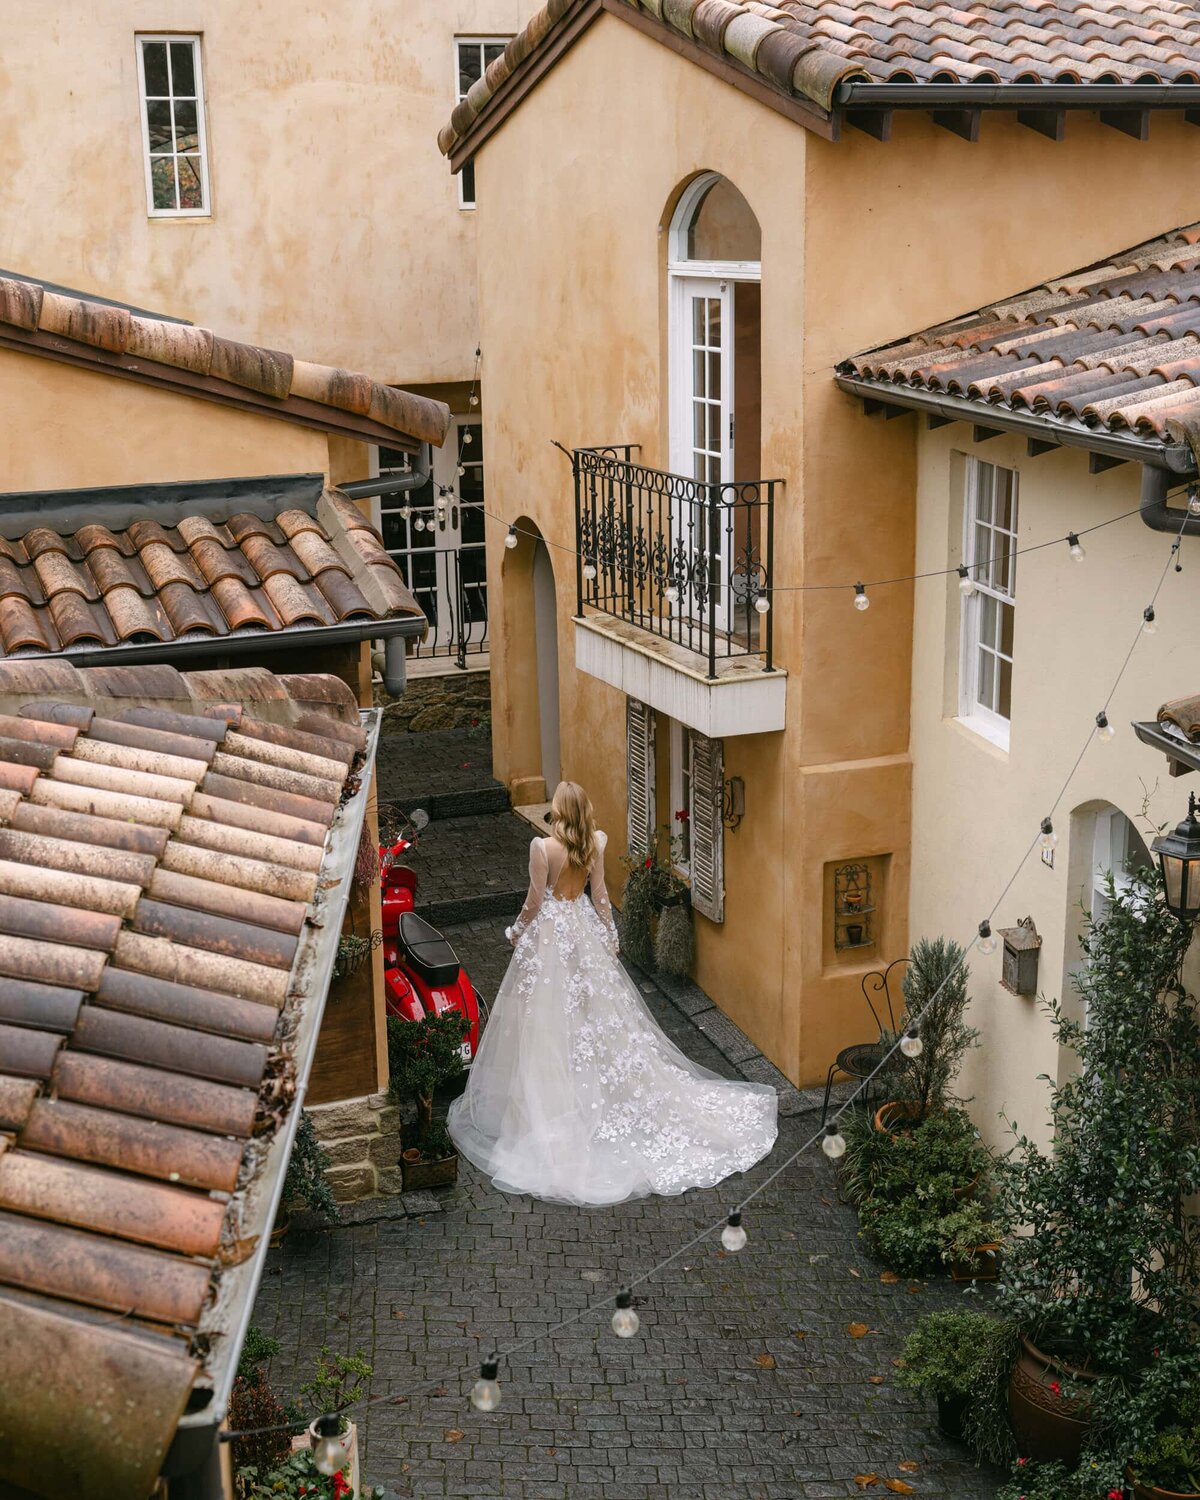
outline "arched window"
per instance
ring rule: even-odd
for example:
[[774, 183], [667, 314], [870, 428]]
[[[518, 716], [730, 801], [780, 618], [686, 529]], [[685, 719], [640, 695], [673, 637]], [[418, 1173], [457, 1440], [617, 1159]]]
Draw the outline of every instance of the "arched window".
[[1092, 873], [1090, 895], [1090, 910], [1093, 921], [1103, 921], [1110, 910], [1108, 879], [1110, 872], [1118, 893], [1130, 890], [1138, 870], [1151, 866], [1152, 860], [1146, 844], [1130, 820], [1115, 807], [1107, 807], [1096, 812], [1092, 845]]

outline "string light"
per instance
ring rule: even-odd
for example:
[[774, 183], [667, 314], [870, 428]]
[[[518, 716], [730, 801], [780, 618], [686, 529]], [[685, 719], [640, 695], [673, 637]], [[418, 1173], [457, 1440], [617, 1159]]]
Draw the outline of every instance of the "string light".
[[594, 560], [589, 556], [584, 562], [582, 570], [583, 577], [589, 581], [595, 580], [597, 573], [597, 569]]
[[747, 1241], [747, 1234], [742, 1225], [742, 1216], [740, 1210], [734, 1210], [728, 1216], [726, 1223], [721, 1232], [721, 1242], [726, 1251], [733, 1252], [738, 1252], [743, 1249]]
[[760, 593], [755, 600], [754, 607], [757, 613], [764, 615], [770, 611], [770, 603], [769, 599], [765, 593]]
[[399, 512], [401, 519], [407, 522], [410, 518], [412, 513], [412, 507], [407, 501], [401, 508]]
[[473, 436], [469, 429], [464, 429], [462, 436], [462, 442], [463, 446], [469, 446], [473, 441]]
[[920, 1056], [923, 1050], [923, 1042], [916, 1025], [909, 1027], [900, 1040], [900, 1050], [906, 1057], [913, 1058]]
[[344, 1468], [346, 1463], [346, 1451], [340, 1439], [341, 1423], [339, 1416], [330, 1414], [319, 1417], [315, 1424], [318, 1440], [312, 1450], [312, 1461], [318, 1472], [326, 1476], [331, 1476]]
[[417, 532], [424, 532], [426, 525], [426, 523], [423, 517], [419, 516], [413, 521], [413, 529]]
[[1069, 532], [1067, 538], [1070, 558], [1077, 562], [1083, 561], [1086, 555], [1085, 550], [1081, 544], [1077, 533], [1073, 532]]
[[510, 525], [505, 538], [505, 547], [510, 550], [514, 549], [518, 546], [519, 538], [515, 525]]
[[1144, 634], [1149, 635], [1157, 634], [1156, 618], [1154, 606], [1151, 604], [1146, 607], [1143, 612], [1143, 622], [1142, 630]]
[[965, 598], [971, 597], [976, 591], [976, 585], [968, 569], [965, 565], [958, 566], [959, 588], [961, 595]]
[[989, 920], [985, 918], [979, 925], [978, 932], [978, 947], [980, 952], [986, 955], [990, 955], [996, 951], [996, 943]]
[[474, 1383], [470, 1395], [471, 1404], [478, 1410], [485, 1413], [495, 1411], [501, 1404], [502, 1394], [497, 1378], [499, 1361], [498, 1356], [494, 1355], [481, 1363], [479, 1379]]
[[473, 408], [477, 408], [479, 405], [479, 396], [474, 392], [472, 392], [469, 397], [469, 405]]
[[1115, 736], [1115, 730], [1109, 721], [1106, 711], [1102, 708], [1096, 716], [1097, 737], [1102, 744], [1110, 744]]
[[626, 1287], [617, 1292], [616, 1307], [611, 1320], [613, 1330], [618, 1338], [626, 1339], [634, 1337], [639, 1330], [640, 1322], [637, 1312], [634, 1310], [632, 1292]]
[[464, 464], [460, 463], [457, 466], [457, 474], [460, 478], [464, 476], [466, 472], [466, 468]]
[[824, 1154], [831, 1160], [836, 1160], [845, 1155], [847, 1149], [845, 1140], [836, 1124], [831, 1123], [826, 1126], [821, 1143]]
[[678, 587], [673, 583], [669, 583], [665, 591], [665, 596], [668, 602], [672, 604], [678, 603], [680, 596]]
[[854, 585], [855, 592], [854, 603], [854, 607], [861, 612], [867, 610], [870, 606], [870, 601], [867, 595], [865, 586], [861, 581]]
[[1039, 842], [1043, 851], [1051, 851], [1055, 849], [1058, 843], [1058, 837], [1054, 830], [1051, 818], [1047, 817], [1041, 821]]
[[1200, 492], [1194, 484], [1189, 487], [1188, 498], [1188, 507], [1189, 513], [1193, 516], [1200, 516]]

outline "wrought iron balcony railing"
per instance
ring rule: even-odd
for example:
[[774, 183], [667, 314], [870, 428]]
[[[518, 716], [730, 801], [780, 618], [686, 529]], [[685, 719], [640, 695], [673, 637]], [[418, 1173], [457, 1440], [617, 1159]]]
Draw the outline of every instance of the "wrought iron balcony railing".
[[573, 450], [576, 514], [578, 615], [583, 616], [585, 605], [707, 657], [708, 678], [716, 678], [718, 660], [737, 656], [760, 655], [766, 671], [773, 671], [773, 612], [769, 609], [775, 490], [780, 481], [704, 482], [633, 463], [629, 445]]

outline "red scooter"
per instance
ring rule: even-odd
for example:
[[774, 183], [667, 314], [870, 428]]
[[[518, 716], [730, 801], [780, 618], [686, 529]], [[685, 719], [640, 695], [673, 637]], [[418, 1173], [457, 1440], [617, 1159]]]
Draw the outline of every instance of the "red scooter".
[[408, 817], [396, 842], [379, 848], [386, 1013], [410, 1021], [420, 1021], [429, 1016], [457, 1012], [468, 1021], [470, 1030], [461, 1051], [468, 1066], [476, 1056], [479, 1040], [479, 999], [454, 950], [439, 931], [414, 912], [417, 873], [403, 859], [417, 844], [419, 833], [428, 825], [428, 815], [418, 808]]

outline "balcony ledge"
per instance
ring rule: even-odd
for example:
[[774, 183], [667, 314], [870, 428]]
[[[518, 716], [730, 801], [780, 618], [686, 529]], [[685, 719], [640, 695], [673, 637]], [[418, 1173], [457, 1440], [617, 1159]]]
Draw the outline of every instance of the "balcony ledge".
[[768, 673], [761, 659], [751, 654], [718, 660], [716, 678], [707, 677], [707, 657], [615, 617], [597, 614], [574, 618], [576, 668], [712, 739], [781, 731], [785, 726], [787, 672], [779, 667]]

